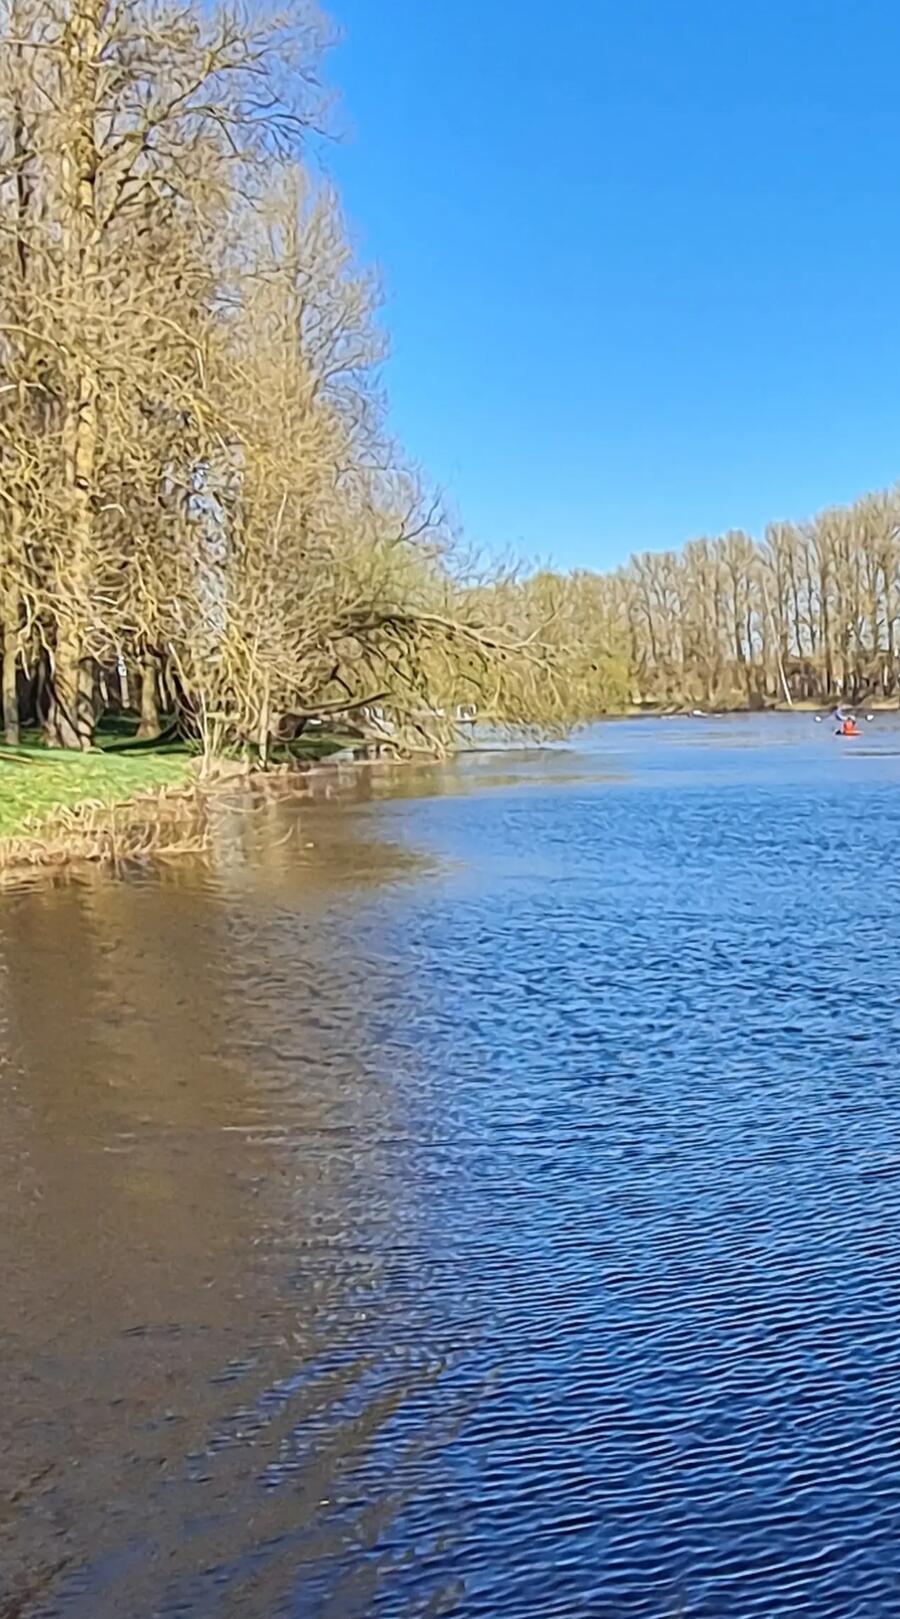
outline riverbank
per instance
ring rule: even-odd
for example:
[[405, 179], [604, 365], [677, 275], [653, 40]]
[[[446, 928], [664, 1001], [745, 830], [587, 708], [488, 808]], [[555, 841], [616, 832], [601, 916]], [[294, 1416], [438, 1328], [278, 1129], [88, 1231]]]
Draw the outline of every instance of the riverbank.
[[726, 717], [742, 715], [788, 714], [792, 713], [827, 714], [839, 704], [860, 711], [883, 713], [897, 713], [900, 709], [897, 699], [879, 698], [854, 701], [846, 698], [834, 697], [826, 700], [798, 699], [789, 704], [783, 701], [769, 703], [762, 707], [756, 707], [745, 703], [723, 704], [707, 706], [682, 704], [661, 705], [635, 704], [620, 713], [612, 713], [602, 717], [610, 720], [644, 718], [650, 719], [686, 717]]
[[185, 754], [147, 751], [133, 754], [99, 752], [87, 754], [52, 752], [37, 748], [4, 749], [0, 755], [0, 842], [35, 833], [54, 815], [88, 805], [107, 807], [167, 788], [185, 786], [189, 778], [191, 761]]
[[[208, 782], [201, 781], [199, 755], [183, 743], [138, 744], [127, 734], [112, 734], [94, 751], [85, 754], [50, 751], [33, 741], [17, 748], [0, 747], [0, 879], [29, 870], [55, 868], [79, 862], [203, 852], [206, 837], [203, 805], [211, 790], [224, 779], [250, 773], [235, 762]], [[318, 735], [284, 749], [281, 764], [303, 771], [340, 754], [347, 739]]]
[[191, 780], [192, 761], [185, 752], [143, 750], [78, 754], [49, 752], [37, 746], [0, 752], [0, 879], [25, 871], [64, 865], [72, 861], [114, 858], [118, 850], [148, 850], [164, 841], [161, 830], [184, 816], [185, 802], [196, 797]]
[[[89, 864], [121, 865], [131, 861], [207, 854], [215, 841], [211, 828], [216, 809], [247, 784], [254, 807], [274, 795], [342, 795], [361, 770], [377, 770], [375, 763], [350, 759], [350, 750], [359, 746], [359, 739], [317, 732], [277, 751], [269, 769], [263, 773], [239, 760], [223, 759], [209, 777], [202, 776], [200, 754], [179, 740], [164, 739], [158, 744], [137, 743], [129, 728], [104, 732], [100, 748], [88, 754], [50, 752], [34, 739], [19, 749], [0, 748], [0, 886], [25, 876]], [[818, 703], [797, 703], [792, 710], [707, 710], [703, 717], [725, 720], [736, 715], [777, 718], [779, 714], [824, 712]], [[629, 713], [605, 716], [606, 722], [687, 717], [691, 711], [636, 708]], [[866, 706], [878, 711], [893, 711], [895, 705], [876, 702]]]

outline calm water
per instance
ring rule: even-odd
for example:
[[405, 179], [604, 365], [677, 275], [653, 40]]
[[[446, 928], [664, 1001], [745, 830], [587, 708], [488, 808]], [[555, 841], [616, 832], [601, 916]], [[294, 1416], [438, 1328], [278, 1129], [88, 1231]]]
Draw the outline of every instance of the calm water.
[[217, 874], [193, 866], [4, 895], [0, 901], [0, 1365], [0, 1615], [112, 1619], [337, 1619], [452, 1614], [464, 1619], [887, 1618], [900, 1606], [900, 727], [883, 717], [849, 744], [807, 717], [610, 724], [569, 748], [420, 770], [360, 787], [359, 802], [222, 811]]

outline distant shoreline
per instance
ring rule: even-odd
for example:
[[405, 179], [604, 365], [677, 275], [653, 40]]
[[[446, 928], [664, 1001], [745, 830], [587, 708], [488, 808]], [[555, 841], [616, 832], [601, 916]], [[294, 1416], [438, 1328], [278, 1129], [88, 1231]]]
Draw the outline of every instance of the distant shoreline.
[[772, 703], [757, 708], [747, 705], [696, 707], [662, 705], [658, 706], [632, 705], [625, 710], [600, 716], [602, 720], [677, 718], [781, 715], [794, 713], [813, 714], [829, 714], [838, 706], [873, 713], [900, 713], [900, 701], [888, 699], [863, 699], [859, 701], [837, 697], [822, 701], [798, 700], [790, 705], [784, 702]]

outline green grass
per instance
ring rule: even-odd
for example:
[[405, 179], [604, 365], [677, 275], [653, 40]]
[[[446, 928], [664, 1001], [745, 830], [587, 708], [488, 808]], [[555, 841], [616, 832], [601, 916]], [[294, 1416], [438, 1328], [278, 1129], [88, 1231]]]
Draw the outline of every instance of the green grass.
[[316, 730], [309, 733], [290, 743], [274, 745], [271, 756], [273, 763], [285, 762], [292, 759], [300, 761], [317, 761], [325, 759], [353, 744], [353, 739]]
[[[128, 716], [111, 716], [103, 719], [95, 737], [95, 744], [106, 752], [131, 756], [150, 753], [157, 757], [169, 756], [190, 757], [197, 754], [198, 746], [167, 734], [163, 740], [156, 742], [137, 741], [135, 737], [135, 721]], [[272, 744], [269, 757], [273, 764], [291, 761], [316, 761], [327, 758], [350, 744], [351, 738], [321, 730], [312, 730], [291, 743]], [[241, 757], [241, 750], [234, 749], [234, 757]]]
[[[178, 786], [188, 781], [190, 760], [197, 755], [197, 748], [176, 738], [157, 744], [134, 741], [134, 722], [114, 717], [103, 722], [95, 737], [97, 751], [87, 754], [61, 752], [45, 749], [38, 733], [27, 733], [19, 749], [0, 748], [0, 838], [25, 833], [61, 808], [73, 808], [86, 801], [110, 806], [168, 786]], [[347, 745], [346, 738], [317, 731], [272, 751], [273, 764], [292, 759], [312, 762], [327, 758]]]
[[84, 801], [111, 805], [164, 787], [183, 784], [188, 778], [188, 756], [147, 752], [119, 755], [101, 752], [88, 754], [50, 752], [34, 745], [5, 751], [7, 757], [0, 758], [0, 837], [20, 834], [62, 808], [73, 808]]

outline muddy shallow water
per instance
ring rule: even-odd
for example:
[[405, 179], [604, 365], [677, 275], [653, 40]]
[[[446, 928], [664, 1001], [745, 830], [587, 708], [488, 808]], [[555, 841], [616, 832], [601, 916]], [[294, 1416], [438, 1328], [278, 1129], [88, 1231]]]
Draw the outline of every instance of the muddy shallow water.
[[0, 1348], [0, 1614], [261, 1619], [455, 1614], [470, 1619], [540, 1616], [879, 1619], [900, 1609], [900, 728], [883, 715], [848, 745], [807, 717], [610, 724], [565, 747], [360, 778], [345, 800], [223, 809], [213, 869], [198, 862], [0, 895]]

